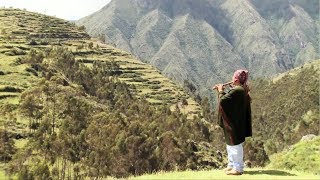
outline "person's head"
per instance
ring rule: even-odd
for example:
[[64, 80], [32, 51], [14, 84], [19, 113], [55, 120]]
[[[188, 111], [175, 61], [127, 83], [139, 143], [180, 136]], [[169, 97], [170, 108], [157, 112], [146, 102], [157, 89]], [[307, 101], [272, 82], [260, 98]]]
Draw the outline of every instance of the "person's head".
[[236, 85], [246, 85], [246, 83], [248, 79], [248, 71], [246, 70], [238, 70], [234, 72], [233, 79], [233, 84]]

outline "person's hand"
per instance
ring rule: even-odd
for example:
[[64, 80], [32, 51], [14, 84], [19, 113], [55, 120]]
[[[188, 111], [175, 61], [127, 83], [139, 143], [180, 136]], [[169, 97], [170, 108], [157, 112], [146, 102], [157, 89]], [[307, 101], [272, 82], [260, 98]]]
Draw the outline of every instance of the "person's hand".
[[224, 90], [224, 88], [223, 84], [218, 84], [214, 86], [214, 90], [215, 89], [219, 92], [220, 92]]

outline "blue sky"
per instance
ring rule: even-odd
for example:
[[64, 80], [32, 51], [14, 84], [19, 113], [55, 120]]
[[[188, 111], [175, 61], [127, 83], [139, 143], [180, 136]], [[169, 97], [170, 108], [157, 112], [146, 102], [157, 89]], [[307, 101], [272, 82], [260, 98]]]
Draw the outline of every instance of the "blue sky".
[[99, 10], [110, 2], [110, 0], [0, 0], [0, 7], [7, 7], [5, 8], [11, 7], [23, 9], [25, 8], [26, 10], [40, 13], [49, 15], [68, 20], [76, 20], [86, 16], [94, 12]]

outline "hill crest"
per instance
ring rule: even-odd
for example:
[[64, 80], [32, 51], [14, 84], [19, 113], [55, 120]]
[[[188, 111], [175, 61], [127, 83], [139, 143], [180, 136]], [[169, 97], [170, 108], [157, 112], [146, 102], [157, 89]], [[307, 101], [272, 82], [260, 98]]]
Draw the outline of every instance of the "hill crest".
[[[251, 73], [252, 77], [269, 77], [301, 65], [310, 60], [319, 59], [319, 39], [317, 35], [319, 27], [318, 11], [313, 7], [320, 4], [316, 0], [306, 1], [298, 1], [294, 0], [286, 1], [273, 0], [269, 1], [257, 0], [244, 1], [232, 0], [223, 1], [203, 0], [196, 3], [190, 0], [158, 1], [142, 0], [136, 1], [116, 0], [111, 2], [101, 10], [89, 16], [79, 20], [77, 24], [86, 26], [87, 32], [93, 36], [105, 35], [106, 42], [131, 52], [145, 62], [153, 64], [167, 76], [182, 85], [185, 79], [196, 85], [199, 94], [206, 96], [210, 96], [208, 88], [214, 84], [227, 81], [237, 68], [247, 68]], [[278, 6], [284, 7], [277, 12]]]

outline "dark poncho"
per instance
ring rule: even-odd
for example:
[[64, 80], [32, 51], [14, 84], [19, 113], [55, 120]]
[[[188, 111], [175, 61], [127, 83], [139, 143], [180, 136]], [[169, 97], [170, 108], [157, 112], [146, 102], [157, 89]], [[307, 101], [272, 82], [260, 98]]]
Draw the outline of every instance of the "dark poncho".
[[245, 141], [245, 137], [252, 136], [251, 113], [250, 101], [250, 97], [242, 86], [237, 86], [232, 89], [227, 93], [222, 93], [219, 104], [219, 125], [223, 128], [226, 142], [229, 145], [237, 145]]

